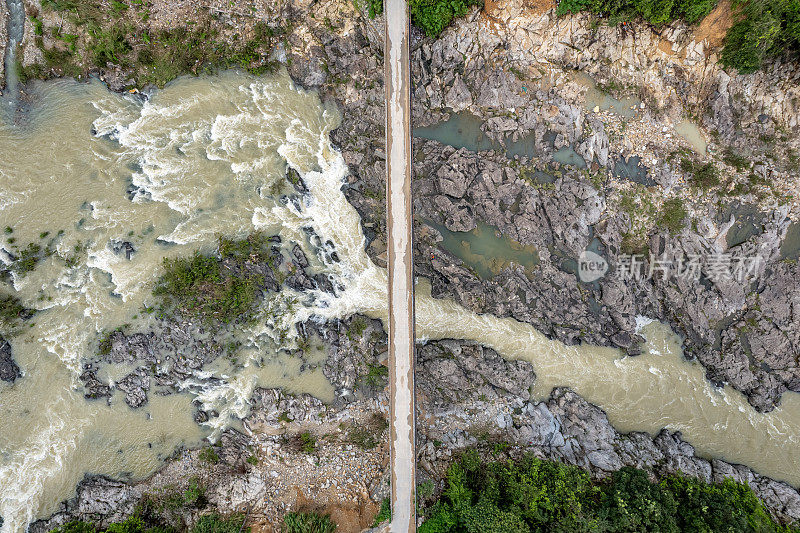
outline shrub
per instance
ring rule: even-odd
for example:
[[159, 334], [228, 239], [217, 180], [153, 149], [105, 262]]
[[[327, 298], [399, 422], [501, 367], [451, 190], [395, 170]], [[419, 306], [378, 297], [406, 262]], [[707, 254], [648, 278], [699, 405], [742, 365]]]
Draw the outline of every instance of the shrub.
[[163, 310], [175, 310], [187, 316], [200, 318], [206, 321], [227, 324], [236, 321], [246, 322], [254, 319], [255, 312], [262, 297], [261, 288], [265, 279], [254, 269], [249, 267], [260, 261], [271, 261], [269, 252], [264, 249], [266, 238], [252, 236], [240, 241], [221, 238], [218, 250], [222, 260], [231, 259], [225, 269], [217, 257], [204, 255], [197, 252], [190, 258], [164, 259], [164, 273], [156, 284], [152, 294], [160, 298]]
[[16, 296], [5, 294], [0, 294], [0, 325], [12, 328], [18, 325], [20, 321], [28, 319], [33, 315], [34, 311], [26, 308]]
[[316, 449], [316, 438], [309, 432], [304, 432], [299, 435], [300, 451], [309, 454], [313, 453]]
[[697, 163], [687, 158], [682, 158], [680, 165], [681, 171], [691, 174], [689, 182], [693, 185], [703, 190], [708, 190], [720, 184], [719, 172], [715, 165], [711, 162], [703, 164]]
[[392, 515], [391, 510], [391, 506], [390, 502], [388, 498], [384, 498], [381, 503], [381, 507], [373, 522], [372, 528], [379, 526], [382, 523], [388, 520], [391, 520]]
[[205, 488], [201, 485], [196, 477], [194, 477], [189, 480], [187, 487], [183, 492], [182, 499], [182, 505], [190, 507], [201, 507], [205, 502]]
[[82, 521], [78, 520], [74, 520], [67, 523], [52, 530], [52, 533], [95, 533], [96, 529], [92, 524]]
[[747, 485], [737, 483], [728, 478], [719, 484], [708, 484], [694, 478], [673, 475], [666, 478], [662, 483], [663, 488], [673, 494], [677, 505], [677, 523], [680, 531], [742, 531], [765, 532], [781, 531], [770, 517], [762, 504]]
[[89, 33], [92, 37], [92, 41], [90, 45], [90, 52], [93, 62], [97, 67], [104, 68], [110, 63], [124, 66], [125, 62], [125, 55], [132, 49], [126, 38], [126, 35], [132, 33], [120, 25], [113, 25], [107, 28], [97, 26], [93, 26], [89, 28]]
[[361, 423], [352, 425], [348, 431], [347, 436], [349, 442], [365, 450], [374, 448], [379, 444], [381, 436], [388, 427], [388, 422], [381, 413], [373, 413], [367, 420]]
[[771, 43], [766, 39], [761, 38], [757, 33], [752, 20], [747, 19], [737, 23], [729, 29], [724, 41], [724, 46], [720, 58], [723, 65], [735, 68], [742, 74], [752, 73], [759, 69], [766, 54], [766, 45]]
[[677, 5], [678, 11], [688, 23], [693, 24], [701, 20], [713, 10], [717, 3], [717, 0], [678, 0]]
[[677, 505], [671, 492], [660, 485], [652, 483], [644, 471], [629, 467], [624, 467], [612, 475], [611, 482], [603, 494], [600, 507], [600, 516], [618, 531], [641, 531], [679, 533], [676, 521]]
[[220, 457], [213, 447], [208, 446], [202, 449], [198, 456], [200, 460], [213, 464], [218, 464], [220, 461]]
[[453, 19], [466, 15], [470, 7], [483, 4], [478, 0], [410, 0], [409, 7], [409, 11], [412, 22], [421, 29], [429, 37], [436, 37], [451, 23]]
[[675, 0], [634, 0], [633, 4], [639, 14], [650, 23], [656, 25], [662, 25], [672, 20], [675, 16]]
[[368, 367], [367, 373], [363, 375], [362, 380], [365, 386], [372, 389], [381, 389], [386, 386], [389, 372], [388, 367], [384, 366], [381, 364], [369, 364]]
[[143, 533], [147, 530], [142, 519], [137, 516], [133, 516], [121, 522], [110, 524], [106, 530], [106, 533]]
[[787, 52], [796, 53], [800, 48], [800, 3], [795, 0], [756, 0], [744, 1], [740, 0], [734, 4], [741, 7], [742, 19], [732, 26], [727, 35], [721, 57], [722, 62], [727, 66], [736, 68], [739, 72], [745, 74], [756, 70], [761, 67], [765, 59], [778, 56]]
[[284, 533], [334, 533], [338, 526], [332, 521], [328, 515], [323, 515], [313, 512], [290, 512], [283, 516]]
[[685, 219], [689, 214], [680, 198], [673, 198], [664, 202], [659, 221], [660, 225], [668, 229], [671, 234], [676, 234], [682, 230], [685, 226]]

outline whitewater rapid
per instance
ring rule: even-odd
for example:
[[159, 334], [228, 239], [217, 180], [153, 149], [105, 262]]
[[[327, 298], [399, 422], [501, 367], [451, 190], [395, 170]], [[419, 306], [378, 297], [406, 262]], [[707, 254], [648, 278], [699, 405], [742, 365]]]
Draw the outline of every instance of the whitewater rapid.
[[[27, 305], [41, 310], [27, 330], [9, 339], [23, 376], [12, 385], [0, 384], [0, 513], [4, 518], [3, 533], [22, 531], [28, 522], [52, 513], [86, 472], [136, 479], [149, 475], [177, 445], [195, 446], [247, 414], [255, 387], [284, 387], [332, 401], [335, 392], [318, 369], [307, 372], [275, 339], [287, 337], [290, 347], [299, 321], [336, 319], [359, 313], [386, 320], [387, 273], [368, 258], [360, 218], [343, 193], [349, 169], [328, 136], [341, 120], [336, 109], [322, 104], [315, 93], [296, 88], [285, 71], [267, 79], [234, 74], [179, 80], [145, 101], [109, 93], [100, 83], [53, 82], [39, 85], [37, 109], [26, 127], [0, 126], [0, 150], [11, 155], [0, 163], [0, 227], [11, 226], [18, 243], [38, 241], [42, 232], [62, 233], [53, 244], [56, 253], [10, 287]], [[418, 280], [416, 300], [417, 335], [423, 339], [457, 338], [482, 342], [507, 357], [532, 361], [537, 373], [535, 393], [544, 398], [554, 386], [566, 385], [604, 409], [618, 429], [655, 432], [664, 427], [681, 430], [700, 453], [743, 463], [767, 475], [800, 484], [800, 396], [787, 393], [782, 406], [768, 415], [755, 412], [740, 393], [708, 384], [701, 366], [681, 360], [680, 341], [658, 322], [642, 326], [651, 348], [643, 356], [627, 358], [614, 349], [564, 345], [515, 320], [471, 313], [452, 302], [432, 298], [425, 280]], [[152, 319], [140, 310], [151, 302], [152, 282], [158, 277], [164, 257], [177, 257], [212, 248], [218, 234], [243, 235], [256, 230], [279, 234], [285, 242], [298, 242], [333, 282], [336, 292], [282, 290], [263, 304], [288, 310], [235, 333], [243, 345], [239, 366], [214, 365], [186, 381], [182, 394], [152, 396], [146, 406], [132, 411], [117, 393], [108, 404], [84, 400], [77, 378], [84, 360], [95, 353], [98, 334], [127, 322], [131, 331], [153, 328]], [[287, 166], [298, 171], [309, 193], [290, 199], [284, 186]], [[220, 414], [199, 427], [193, 420], [194, 402]], [[111, 241], [131, 241], [136, 250], [130, 259], [113, 252]], [[337, 262], [310, 241], [309, 233], [336, 248]], [[68, 265], [60, 255], [71, 254], [78, 243], [83, 251], [77, 266]]]

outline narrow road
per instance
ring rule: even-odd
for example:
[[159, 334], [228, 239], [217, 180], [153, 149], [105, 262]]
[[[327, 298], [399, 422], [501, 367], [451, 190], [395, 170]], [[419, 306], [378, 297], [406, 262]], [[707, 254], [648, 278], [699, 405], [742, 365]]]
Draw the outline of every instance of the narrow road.
[[387, 181], [387, 209], [389, 292], [389, 325], [388, 329], [391, 407], [391, 468], [392, 514], [391, 532], [396, 533], [416, 532], [415, 491], [414, 337], [414, 316], [412, 243], [410, 89], [408, 8], [405, 0], [385, 0], [386, 21], [385, 58]]

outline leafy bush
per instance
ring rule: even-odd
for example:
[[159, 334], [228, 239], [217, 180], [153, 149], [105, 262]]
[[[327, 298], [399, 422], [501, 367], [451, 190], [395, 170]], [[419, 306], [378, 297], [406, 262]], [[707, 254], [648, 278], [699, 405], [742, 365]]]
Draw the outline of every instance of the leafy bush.
[[602, 519], [619, 531], [679, 532], [676, 521], [677, 504], [672, 494], [659, 485], [652, 483], [644, 471], [629, 467], [624, 467], [612, 475], [611, 483], [603, 493], [601, 508]]
[[[429, 37], [436, 37], [456, 18], [466, 15], [471, 6], [483, 6], [483, 0], [409, 0], [409, 12], [412, 23], [418, 27]], [[369, 17], [373, 18], [383, 13], [383, 0], [365, 0], [365, 7], [356, 0], [356, 4], [362, 9], [366, 8]]]
[[674, 235], [681, 231], [685, 226], [685, 220], [688, 214], [682, 200], [678, 198], [672, 198], [665, 201], [663, 205], [659, 221], [662, 226], [669, 230], [670, 233]]
[[412, 22], [421, 29], [429, 37], [436, 37], [451, 23], [453, 19], [466, 15], [470, 7], [483, 4], [478, 0], [410, 0], [409, 7], [409, 11]]
[[538, 459], [529, 455], [517, 461], [482, 462], [474, 451], [468, 451], [448, 469], [447, 487], [437, 502], [423, 512], [427, 518], [418, 531], [422, 533], [523, 532], [653, 532], [676, 533], [684, 531], [713, 532], [790, 532], [798, 529], [781, 526], [773, 520], [749, 487], [728, 479], [719, 484], [708, 484], [699, 480], [676, 475], [668, 476], [659, 483], [652, 482], [644, 471], [629, 467], [623, 468], [604, 481], [592, 481], [587, 472], [575, 467]]
[[284, 533], [332, 533], [336, 531], [337, 525], [332, 521], [328, 515], [323, 515], [313, 512], [289, 512], [283, 517]]
[[[271, 260], [266, 244], [266, 238], [252, 236], [239, 241], [224, 238], [220, 238], [218, 251], [221, 257], [203, 255], [197, 252], [190, 258], [164, 259], [164, 273], [156, 284], [152, 294], [160, 298], [162, 311], [175, 310], [187, 316], [225, 324], [237, 321], [245, 322], [253, 319], [258, 304], [262, 297], [263, 276], [253, 266], [258, 262]], [[231, 260], [223, 265], [225, 259]]]
[[796, 54], [800, 49], [800, 3], [796, 0], [754, 0], [744, 1], [740, 0], [734, 4], [741, 7], [743, 18], [730, 29], [725, 39], [725, 46], [720, 57], [724, 65], [735, 68], [741, 73], [745, 74], [758, 70], [767, 58], [778, 56], [787, 52]]
[[373, 522], [372, 528], [379, 526], [382, 523], [388, 520], [391, 520], [392, 515], [391, 510], [391, 506], [390, 502], [388, 498], [384, 498], [381, 503], [381, 507]]
[[17, 297], [9, 294], [4, 294], [0, 293], [0, 325], [12, 328], [18, 325], [20, 321], [30, 318], [35, 312], [26, 308]]

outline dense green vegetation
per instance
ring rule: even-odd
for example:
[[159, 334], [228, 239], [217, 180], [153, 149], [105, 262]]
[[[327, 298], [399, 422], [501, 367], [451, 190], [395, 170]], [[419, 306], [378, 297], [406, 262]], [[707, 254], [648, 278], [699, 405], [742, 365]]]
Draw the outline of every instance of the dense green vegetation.
[[[80, 29], [80, 35], [64, 33], [60, 27], [46, 28], [37, 13], [30, 15], [35, 31], [37, 44], [43, 53], [44, 63], [30, 66], [20, 71], [22, 78], [45, 76], [50, 71], [69, 76], [76, 76], [90, 67], [105, 68], [110, 64], [132, 71], [137, 86], [152, 84], [160, 87], [176, 77], [185, 74], [198, 74], [220, 69], [239, 67], [258, 75], [275, 70], [277, 64], [267, 59], [274, 43], [286, 30], [269, 28], [264, 22], [256, 22], [247, 40], [240, 35], [222, 36], [208, 16], [189, 22], [184, 26], [150, 31], [147, 24], [150, 14], [150, 3], [146, 0], [132, 0], [128, 3], [115, 0], [109, 3], [98, 0], [42, 0], [42, 10], [58, 13]], [[45, 34], [55, 42], [54, 46], [44, 45]]]
[[[483, 0], [409, 0], [409, 12], [412, 23], [418, 27], [429, 37], [436, 37], [456, 18], [466, 15], [472, 6], [483, 6]], [[382, 0], [365, 0], [364, 8], [372, 19], [383, 12], [383, 5]]]
[[444, 492], [427, 507], [424, 513], [427, 518], [419, 529], [419, 533], [489, 533], [574, 532], [633, 532], [640, 531], [663, 532], [787, 532], [799, 530], [776, 524], [749, 487], [727, 480], [719, 484], [708, 484], [693, 478], [672, 475], [655, 484], [643, 470], [627, 467], [615, 472], [607, 481], [595, 481], [582, 469], [536, 458], [530, 454], [517, 461], [483, 462], [473, 450], [449, 467]]
[[334, 533], [338, 526], [332, 521], [328, 515], [323, 515], [313, 512], [290, 512], [283, 516], [284, 533]]
[[221, 237], [218, 244], [218, 255], [205, 255], [197, 252], [189, 258], [164, 259], [164, 273], [157, 282], [153, 291], [154, 295], [160, 299], [162, 312], [177, 311], [186, 316], [224, 324], [235, 322], [245, 322], [253, 319], [259, 302], [263, 296], [262, 292], [265, 279], [256, 267], [261, 263], [273, 264], [272, 252], [266, 235], [255, 233], [244, 239], [237, 240]]
[[385, 498], [382, 502], [379, 512], [376, 516], [373, 523], [372, 527], [376, 527], [387, 520], [391, 520], [392, 515], [391, 512], [391, 505], [389, 499]]
[[782, 55], [786, 52], [800, 52], [800, 0], [753, 0], [747, 1], [735, 0], [734, 5], [742, 9], [742, 19], [733, 26], [727, 33], [721, 59], [725, 65], [737, 68], [742, 73], [748, 73], [759, 69], [766, 59]]
[[409, 11], [412, 22], [421, 29], [429, 37], [433, 37], [437, 36], [456, 18], [466, 15], [470, 7], [483, 4], [482, 0], [410, 0], [409, 5]]
[[608, 18], [610, 22], [615, 23], [633, 19], [638, 16], [655, 25], [661, 25], [676, 19], [682, 18], [691, 23], [699, 21], [711, 11], [716, 4], [718, 0], [561, 0], [556, 11], [560, 15], [588, 10]]
[[[734, 0], [733, 7], [737, 12], [737, 21], [728, 31], [720, 59], [726, 67], [732, 67], [745, 74], [758, 70], [767, 59], [800, 51], [800, 0]], [[683, 19], [690, 23], [700, 22], [714, 7], [718, 0], [560, 0], [557, 11], [559, 15], [587, 10], [607, 18], [613, 24], [639, 17], [655, 25], [662, 25], [677, 19]]]

